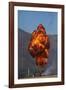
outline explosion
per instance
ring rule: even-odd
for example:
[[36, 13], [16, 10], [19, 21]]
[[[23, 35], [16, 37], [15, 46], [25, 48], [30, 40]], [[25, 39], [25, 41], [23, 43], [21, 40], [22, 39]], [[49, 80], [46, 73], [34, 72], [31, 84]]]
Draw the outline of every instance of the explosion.
[[42, 24], [39, 24], [36, 30], [33, 31], [32, 34], [28, 47], [28, 50], [32, 57], [36, 59], [36, 65], [43, 66], [45, 64], [47, 64], [48, 60], [49, 51], [50, 45], [49, 38], [47, 34], [46, 35], [46, 31]]

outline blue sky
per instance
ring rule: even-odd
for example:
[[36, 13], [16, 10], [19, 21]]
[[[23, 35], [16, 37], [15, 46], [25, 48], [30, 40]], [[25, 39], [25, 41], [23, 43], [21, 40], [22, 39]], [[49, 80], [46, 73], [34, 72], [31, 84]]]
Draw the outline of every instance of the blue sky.
[[27, 32], [31, 32], [30, 33], [34, 31], [32, 30], [35, 30], [39, 24], [43, 24], [44, 28], [45, 27], [47, 34], [57, 34], [57, 13], [55, 12], [51, 12], [37, 11], [29, 11], [19, 10], [18, 13], [18, 28], [19, 28]]

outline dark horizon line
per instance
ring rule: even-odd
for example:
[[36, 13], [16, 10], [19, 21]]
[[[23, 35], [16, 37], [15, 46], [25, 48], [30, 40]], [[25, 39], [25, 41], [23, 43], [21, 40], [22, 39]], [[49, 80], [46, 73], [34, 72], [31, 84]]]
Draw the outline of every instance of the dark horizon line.
[[[33, 32], [29, 32], [24, 30], [20, 28], [17, 29], [25, 32], [31, 34]], [[59, 35], [55, 33], [56, 34], [52, 34], [48, 33], [50, 34], [47, 33], [47, 35]]]

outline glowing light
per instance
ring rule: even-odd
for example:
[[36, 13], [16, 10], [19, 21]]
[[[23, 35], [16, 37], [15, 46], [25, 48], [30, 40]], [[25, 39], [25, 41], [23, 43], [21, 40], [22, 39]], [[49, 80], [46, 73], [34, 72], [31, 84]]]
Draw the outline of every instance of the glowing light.
[[50, 47], [49, 43], [50, 45], [48, 35], [47, 36], [46, 31], [42, 24], [41, 24], [36, 28], [38, 29], [33, 31], [35, 32], [32, 32], [32, 36], [29, 44], [28, 49], [32, 57], [34, 57], [36, 60], [36, 65], [43, 66], [45, 64], [47, 64], [48, 60], [48, 56], [49, 52], [48, 54], [49, 49], [49, 45]]

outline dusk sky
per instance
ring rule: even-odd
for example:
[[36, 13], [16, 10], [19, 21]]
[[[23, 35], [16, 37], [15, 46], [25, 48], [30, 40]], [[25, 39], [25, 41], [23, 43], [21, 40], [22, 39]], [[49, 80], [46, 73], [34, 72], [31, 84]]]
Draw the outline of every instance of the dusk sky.
[[51, 12], [37, 11], [29, 11], [19, 10], [18, 13], [18, 28], [19, 28], [27, 32], [31, 32], [30, 33], [34, 31], [32, 30], [35, 30], [39, 24], [41, 24], [45, 27], [47, 34], [57, 34], [57, 13], [55, 12]]

